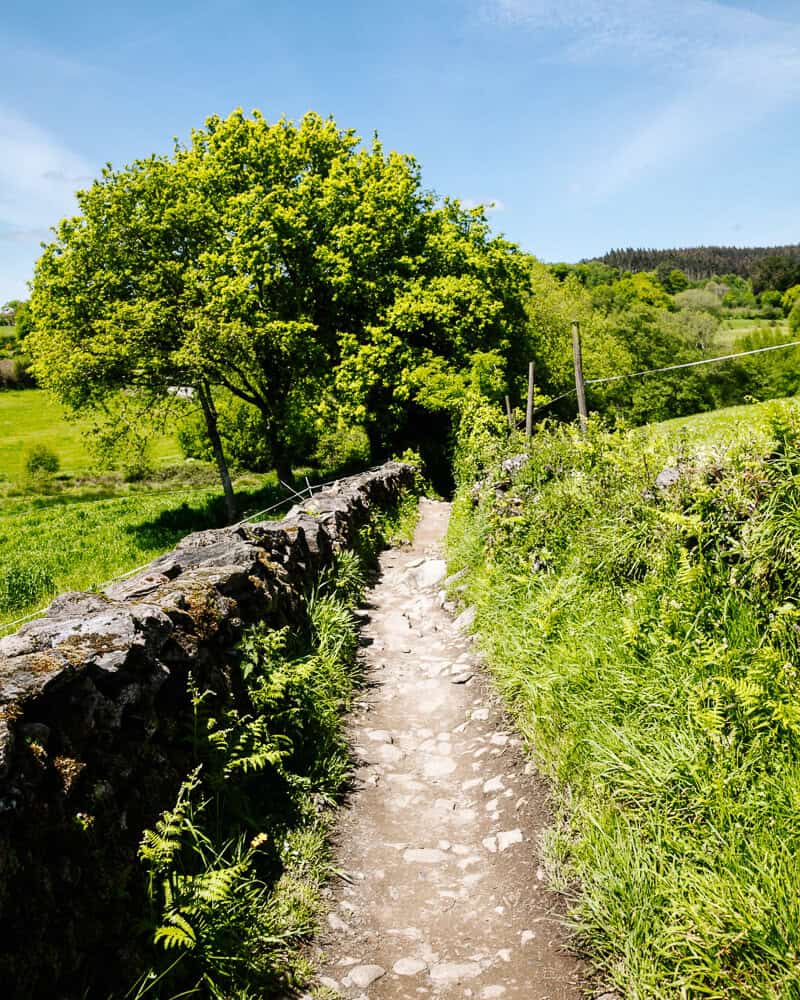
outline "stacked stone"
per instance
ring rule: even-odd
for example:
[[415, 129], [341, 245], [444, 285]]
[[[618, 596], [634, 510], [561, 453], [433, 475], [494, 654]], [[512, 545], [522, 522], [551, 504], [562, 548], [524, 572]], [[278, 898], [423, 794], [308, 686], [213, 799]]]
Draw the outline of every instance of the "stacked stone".
[[130, 919], [125, 902], [140, 877], [134, 858], [141, 834], [173, 800], [190, 767], [185, 736], [191, 709], [189, 678], [202, 690], [212, 690], [220, 705], [248, 709], [235, 649], [245, 627], [261, 621], [273, 627], [303, 622], [306, 585], [340, 548], [346, 547], [374, 509], [390, 506], [415, 480], [412, 466], [390, 462], [380, 468], [341, 481], [294, 507], [281, 522], [248, 523], [192, 534], [137, 575], [108, 587], [103, 593], [68, 593], [54, 600], [44, 617], [0, 640], [0, 983], [14, 985], [4, 996], [66, 996], [92, 978], [87, 972], [98, 952], [117, 956], [108, 966], [110, 983], [118, 966], [124, 966]]

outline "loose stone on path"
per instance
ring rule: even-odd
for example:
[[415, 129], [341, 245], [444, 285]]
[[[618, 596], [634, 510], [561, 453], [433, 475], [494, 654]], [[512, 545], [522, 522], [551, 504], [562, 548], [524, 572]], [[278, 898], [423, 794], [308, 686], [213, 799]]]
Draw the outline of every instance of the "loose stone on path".
[[447, 580], [441, 545], [450, 511], [447, 504], [424, 501], [413, 547], [387, 551], [381, 557], [381, 579], [371, 592], [362, 620], [362, 656], [368, 680], [351, 720], [351, 740], [358, 753], [355, 788], [338, 822], [335, 867], [350, 875], [333, 890], [327, 924], [311, 948], [320, 984], [331, 994], [351, 1000], [415, 1000], [426, 997], [495, 1000], [579, 1000], [584, 969], [565, 949], [566, 937], [557, 914], [560, 901], [546, 888], [536, 844], [548, 823], [546, 788], [520, 753], [518, 738], [509, 732], [467, 635], [475, 616], [472, 607], [453, 621], [444, 607], [447, 589], [462, 578], [459, 572]]

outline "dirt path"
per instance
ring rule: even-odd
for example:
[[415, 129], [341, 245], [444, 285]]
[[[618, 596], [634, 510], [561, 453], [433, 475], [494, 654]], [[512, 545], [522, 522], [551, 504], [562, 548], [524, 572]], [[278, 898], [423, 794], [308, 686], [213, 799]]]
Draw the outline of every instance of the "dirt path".
[[506, 728], [466, 637], [441, 607], [438, 593], [445, 570], [440, 551], [449, 513], [448, 504], [424, 501], [413, 547], [388, 551], [381, 558], [382, 578], [370, 594], [364, 631], [369, 683], [352, 721], [352, 741], [362, 763], [356, 772], [356, 789], [341, 818], [337, 839], [337, 865], [346, 875], [332, 902], [326, 931], [318, 938], [316, 959], [322, 983], [343, 997], [374, 1000], [467, 997], [510, 1000], [573, 1000], [580, 996], [581, 967], [561, 949], [564, 937], [554, 913], [555, 897], [547, 891], [538, 857], [538, 836], [547, 823], [546, 793], [519, 751], [519, 741]]

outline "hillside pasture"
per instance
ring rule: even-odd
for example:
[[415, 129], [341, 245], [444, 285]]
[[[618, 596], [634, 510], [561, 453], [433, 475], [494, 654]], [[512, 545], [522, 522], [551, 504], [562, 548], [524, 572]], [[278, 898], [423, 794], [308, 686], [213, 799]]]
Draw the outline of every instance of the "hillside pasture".
[[[215, 468], [207, 463], [181, 460], [176, 437], [162, 434], [152, 442], [152, 475], [139, 482], [125, 482], [121, 474], [99, 471], [85, 443], [88, 421], [67, 419], [61, 407], [43, 390], [0, 391], [0, 633], [11, 623], [39, 609], [57, 594], [74, 589], [90, 589], [146, 563], [173, 546], [188, 533], [225, 524], [225, 510]], [[290, 499], [273, 475], [243, 474], [235, 482], [242, 516]], [[26, 475], [25, 462], [32, 446], [46, 446], [59, 458], [59, 474], [36, 479]]]
[[[85, 436], [90, 423], [87, 419], [68, 418], [62, 406], [47, 392], [37, 389], [0, 391], [0, 483], [22, 484], [27, 453], [34, 445], [43, 445], [52, 450], [59, 459], [61, 473], [70, 476], [88, 476], [97, 471], [95, 462], [86, 445]], [[180, 457], [176, 439], [171, 435], [161, 435], [154, 439], [152, 449], [153, 465], [158, 466]]]

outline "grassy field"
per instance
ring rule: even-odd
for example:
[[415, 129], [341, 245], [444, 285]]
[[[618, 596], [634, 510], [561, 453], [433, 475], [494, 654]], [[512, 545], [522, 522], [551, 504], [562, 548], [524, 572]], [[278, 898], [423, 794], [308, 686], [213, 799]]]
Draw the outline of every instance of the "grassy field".
[[[43, 390], [0, 391], [0, 632], [22, 616], [39, 609], [57, 594], [72, 589], [89, 589], [151, 560], [174, 545], [188, 532], [225, 524], [224, 508], [215, 469], [202, 463], [182, 461], [175, 437], [163, 435], [153, 443], [153, 477], [140, 482], [125, 482], [120, 475], [98, 474], [82, 437], [86, 422], [66, 420], [61, 407]], [[235, 484], [243, 516], [287, 498], [286, 490], [279, 487], [274, 475], [241, 475]], [[36, 444], [47, 445], [60, 459], [59, 475], [38, 482], [26, 477], [24, 468], [27, 451]]]
[[731, 350], [740, 339], [750, 334], [771, 332], [776, 335], [783, 334], [787, 341], [791, 339], [788, 335], [788, 325], [787, 320], [774, 320], [743, 318], [724, 318], [715, 339], [715, 347], [722, 352]]
[[787, 399], [739, 405], [670, 420], [636, 429], [630, 433], [641, 441], [663, 441], [666, 446], [674, 450], [678, 447], [727, 449], [734, 446], [751, 445], [755, 448], [765, 448], [772, 437], [771, 422], [777, 412], [797, 412], [800, 407], [800, 402], [792, 397]]
[[[90, 474], [93, 463], [83, 436], [88, 426], [87, 420], [67, 419], [63, 407], [45, 390], [28, 389], [0, 391], [0, 482], [20, 483], [23, 478], [25, 460], [28, 450], [35, 445], [45, 445], [59, 457], [61, 472], [73, 476]], [[160, 436], [153, 442], [153, 460], [156, 465], [179, 458], [181, 454], [174, 436]]]
[[[178, 478], [170, 483], [142, 483], [127, 495], [100, 499], [80, 496], [25, 498], [4, 501], [0, 506], [0, 628], [37, 609], [59, 593], [73, 589], [89, 589], [145, 563], [171, 548], [189, 532], [225, 524], [225, 513], [220, 489], [215, 486], [180, 486]], [[274, 475], [241, 477], [235, 484], [242, 514], [254, 513], [282, 500], [288, 502], [286, 490], [278, 486]]]
[[[569, 900], [578, 947], [593, 960], [619, 995], [637, 1000], [794, 1000], [800, 996], [800, 827], [800, 611], [796, 587], [800, 572], [800, 423], [795, 402], [710, 413], [634, 433], [612, 434], [593, 428], [586, 437], [564, 426], [538, 434], [528, 462], [512, 477], [496, 472], [498, 459], [522, 451], [522, 440], [510, 440], [494, 412], [475, 415], [461, 444], [459, 489], [449, 532], [450, 569], [467, 568], [465, 601], [476, 606], [476, 630], [488, 663], [541, 771], [552, 778], [556, 817], [545, 844], [549, 875]], [[655, 475], [679, 453], [685, 458], [679, 480], [666, 490], [655, 488]]]

